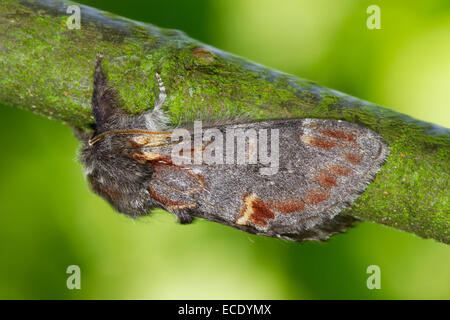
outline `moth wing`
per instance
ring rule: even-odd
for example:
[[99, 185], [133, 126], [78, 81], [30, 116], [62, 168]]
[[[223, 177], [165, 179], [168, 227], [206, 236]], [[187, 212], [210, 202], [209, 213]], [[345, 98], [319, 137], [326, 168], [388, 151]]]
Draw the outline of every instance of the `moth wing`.
[[[227, 131], [238, 130], [255, 130], [258, 135], [257, 153], [259, 158], [255, 164], [236, 164], [238, 156], [244, 154], [248, 161], [256, 150], [250, 144], [244, 145], [244, 149], [238, 150], [237, 140], [233, 143], [235, 150], [234, 163], [226, 163], [226, 155], [229, 151], [224, 140], [224, 163], [220, 164], [211, 163], [174, 165], [170, 158], [170, 147], [160, 150], [162, 158], [153, 162], [155, 170], [154, 175], [148, 186], [152, 197], [166, 209], [178, 215], [180, 210], [199, 217], [229, 225], [248, 232], [294, 240], [312, 239], [323, 240], [333, 233], [341, 232], [356, 220], [348, 216], [336, 215], [344, 208], [350, 205], [373, 179], [388, 154], [388, 148], [378, 134], [356, 124], [338, 120], [306, 119], [291, 120], [272, 121], [216, 127], [226, 140]], [[267, 161], [272, 153], [277, 155], [272, 162]], [[272, 168], [272, 174], [263, 174], [268, 168]], [[206, 151], [205, 141], [202, 145], [202, 152]]]

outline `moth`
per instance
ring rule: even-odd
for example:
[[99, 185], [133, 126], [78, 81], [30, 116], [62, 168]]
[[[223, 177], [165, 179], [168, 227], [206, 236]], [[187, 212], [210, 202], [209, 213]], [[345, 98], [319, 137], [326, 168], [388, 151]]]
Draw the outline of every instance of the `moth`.
[[[298, 241], [307, 239], [321, 241], [338, 232], [342, 232], [354, 223], [356, 219], [339, 213], [353, 202], [372, 180], [390, 152], [388, 147], [378, 134], [357, 124], [339, 120], [321, 119], [296, 119], [222, 124], [203, 128], [198, 132], [189, 125], [174, 140], [174, 133], [181, 130], [171, 128], [163, 107], [166, 97], [166, 91], [160, 75], [156, 72], [156, 78], [160, 92], [153, 109], [139, 115], [131, 115], [122, 110], [118, 97], [113, 88], [108, 86], [106, 74], [102, 71], [102, 59], [100, 55], [96, 62], [92, 100], [92, 108], [95, 120], [94, 134], [82, 133], [78, 135], [82, 143], [80, 158], [84, 166], [87, 179], [93, 191], [108, 201], [118, 212], [134, 217], [146, 215], [154, 208], [161, 208], [175, 215], [180, 224], [189, 224], [197, 217], [220, 223], [250, 233]], [[206, 153], [220, 160], [220, 140], [223, 136], [226, 141], [221, 144], [231, 148], [244, 143], [244, 148], [233, 153], [224, 155], [228, 161], [221, 163], [207, 160]], [[247, 132], [247, 136], [240, 142], [232, 136], [226, 139], [229, 132]], [[267, 157], [274, 156], [273, 167], [268, 167]], [[202, 133], [214, 133], [214, 138], [208, 139]]]

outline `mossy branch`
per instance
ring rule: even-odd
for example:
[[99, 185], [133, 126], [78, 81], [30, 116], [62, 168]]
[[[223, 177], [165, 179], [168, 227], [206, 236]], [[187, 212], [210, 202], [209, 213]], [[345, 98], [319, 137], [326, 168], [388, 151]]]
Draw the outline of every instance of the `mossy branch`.
[[179, 32], [133, 21], [81, 5], [81, 29], [68, 29], [66, 8], [74, 3], [58, 0], [14, 1], [2, 0], [0, 4], [0, 103], [23, 108], [79, 128], [88, 128], [93, 122], [90, 104], [95, 57], [98, 52], [103, 54], [110, 82], [117, 90], [128, 112], [138, 113], [152, 106], [158, 89], [153, 75], [158, 71], [163, 75], [168, 94], [167, 110], [175, 124], [181, 119], [214, 119], [246, 114], [255, 120], [310, 117], [340, 119], [358, 123], [381, 134], [389, 145], [391, 154], [376, 179], [345, 213], [365, 220], [383, 224], [447, 243], [449, 242], [449, 180], [450, 138], [448, 129], [416, 120], [387, 109], [323, 87], [317, 84], [266, 68], [200, 43]]

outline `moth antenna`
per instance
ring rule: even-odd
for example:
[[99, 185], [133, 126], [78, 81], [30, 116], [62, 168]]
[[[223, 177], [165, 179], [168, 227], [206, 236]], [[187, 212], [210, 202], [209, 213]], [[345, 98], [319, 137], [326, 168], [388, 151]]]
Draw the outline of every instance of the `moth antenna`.
[[167, 96], [166, 93], [165, 87], [160, 75], [158, 72], [155, 72], [155, 74], [158, 84], [160, 93], [159, 94], [158, 99], [155, 104], [153, 111], [153, 113], [158, 112], [160, 108], [161, 108], [165, 101]]
[[145, 130], [135, 129], [125, 129], [121, 130], [114, 130], [106, 131], [95, 136], [88, 141], [89, 145], [91, 146], [105, 137], [109, 135], [135, 135], [140, 134], [140, 135], [144, 134], [155, 135], [169, 135], [173, 133], [171, 132], [157, 132]]

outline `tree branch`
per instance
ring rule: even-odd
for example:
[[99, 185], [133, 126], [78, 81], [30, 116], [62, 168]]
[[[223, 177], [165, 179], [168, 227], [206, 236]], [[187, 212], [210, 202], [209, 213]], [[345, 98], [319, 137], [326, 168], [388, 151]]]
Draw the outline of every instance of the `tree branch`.
[[381, 134], [389, 145], [391, 154], [376, 179], [345, 213], [365, 220], [383, 224], [444, 242], [449, 244], [449, 177], [450, 141], [448, 129], [416, 120], [384, 108], [323, 87], [317, 84], [266, 68], [200, 43], [179, 32], [133, 21], [81, 5], [81, 30], [67, 28], [67, 7], [75, 3], [57, 0], [16, 1], [2, 0], [0, 6], [0, 103], [23, 108], [79, 128], [88, 128], [93, 122], [90, 104], [95, 57], [100, 51], [103, 55], [110, 82], [117, 90], [128, 112], [137, 113], [152, 106], [159, 88], [153, 76], [156, 70], [163, 75], [168, 94], [168, 113], [175, 124], [181, 119], [217, 119], [246, 113], [253, 120], [309, 117], [342, 119], [360, 124]]

